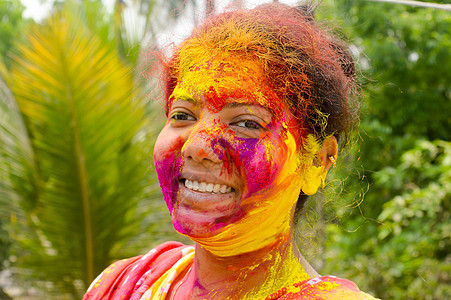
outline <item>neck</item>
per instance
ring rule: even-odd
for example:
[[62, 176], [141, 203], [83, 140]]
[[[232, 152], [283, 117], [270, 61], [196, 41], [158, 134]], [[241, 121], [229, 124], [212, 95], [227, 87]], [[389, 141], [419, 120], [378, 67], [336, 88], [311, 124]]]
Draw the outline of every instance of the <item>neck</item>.
[[189, 296], [184, 298], [193, 299], [262, 299], [283, 287], [318, 275], [300, 255], [290, 235], [282, 241], [275, 245], [268, 246], [252, 252], [229, 257], [219, 257], [197, 245], [194, 263], [179, 291]]

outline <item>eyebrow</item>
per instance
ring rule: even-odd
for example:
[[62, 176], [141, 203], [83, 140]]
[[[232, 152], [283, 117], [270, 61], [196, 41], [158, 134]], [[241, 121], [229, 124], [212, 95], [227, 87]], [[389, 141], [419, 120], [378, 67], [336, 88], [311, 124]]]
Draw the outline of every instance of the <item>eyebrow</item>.
[[258, 103], [248, 102], [245, 101], [241, 102], [232, 102], [225, 105], [225, 108], [232, 108], [246, 106], [252, 106], [261, 108], [266, 110], [273, 116], [275, 115], [272, 109], [268, 107], [262, 105]]
[[200, 101], [188, 96], [180, 96], [178, 97], [173, 99], [172, 103], [174, 103], [176, 101], [186, 101], [193, 104], [194, 105], [199, 105], [200, 103]]
[[254, 101], [249, 101], [248, 99], [242, 98], [240, 99], [235, 99], [235, 101], [233, 102], [228, 103], [224, 106], [227, 108], [231, 108], [245, 106], [254, 106], [262, 108], [272, 112], [272, 111], [270, 108], [259, 103]]
[[[227, 103], [224, 107], [225, 108], [233, 108], [247, 106], [254, 106], [262, 108], [269, 111], [272, 115], [274, 115], [273, 110], [269, 108], [257, 103], [245, 101], [246, 100], [242, 101], [239, 101]], [[173, 99], [172, 104], [176, 101], [186, 101], [192, 104], [197, 106], [201, 104], [201, 101], [192, 97], [188, 96], [180, 96], [178, 97]]]
[[230, 102], [225, 105], [225, 108], [232, 108], [246, 106], [259, 106], [261, 105], [257, 105], [253, 103], [245, 102]]
[[[257, 103], [245, 102], [232, 102], [227, 104], [226, 104], [224, 108], [231, 108], [247, 106], [252, 107], [252, 106], [256, 107], [261, 108], [267, 111], [270, 115], [269, 117], [272, 118], [274, 117], [274, 114], [271, 109], [268, 108]], [[264, 119], [261, 119], [266, 122], [268, 122]]]
[[[246, 106], [256, 106], [261, 107], [266, 109], [266, 107], [262, 106], [262, 105], [251, 102], [241, 101], [237, 102], [232, 102], [228, 103], [223, 107], [228, 108], [232, 108]], [[194, 105], [198, 105], [202, 102], [201, 101], [192, 97], [188, 96], [180, 96], [176, 98], [174, 98], [172, 102], [179, 101], [186, 101], [193, 104]]]

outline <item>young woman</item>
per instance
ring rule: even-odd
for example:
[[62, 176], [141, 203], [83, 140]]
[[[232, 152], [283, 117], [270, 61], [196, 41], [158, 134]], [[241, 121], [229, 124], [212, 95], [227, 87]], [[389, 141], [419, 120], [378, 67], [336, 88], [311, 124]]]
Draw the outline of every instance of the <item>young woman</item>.
[[182, 43], [166, 66], [166, 111], [168, 120], [155, 145], [154, 158], [159, 180], [175, 229], [195, 242], [193, 247], [174, 242], [165, 243], [144, 255], [114, 263], [93, 282], [84, 299], [375, 299], [349, 281], [331, 276], [321, 276], [302, 258], [293, 239], [293, 228], [297, 214], [310, 194], [314, 194], [324, 182], [327, 172], [337, 159], [338, 141], [343, 142], [344, 134], [355, 124], [356, 116], [349, 99], [353, 86], [354, 64], [342, 42], [317, 26], [307, 8], [294, 8], [275, 3], [248, 10], [225, 13], [209, 19]]

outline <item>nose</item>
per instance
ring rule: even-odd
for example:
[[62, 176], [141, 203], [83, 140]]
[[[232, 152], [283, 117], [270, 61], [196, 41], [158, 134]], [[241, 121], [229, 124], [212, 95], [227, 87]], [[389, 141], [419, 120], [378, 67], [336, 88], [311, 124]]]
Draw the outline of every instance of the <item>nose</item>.
[[189, 158], [197, 162], [210, 161], [216, 163], [221, 163], [220, 155], [222, 146], [221, 145], [220, 140], [222, 136], [222, 130], [214, 120], [209, 122], [205, 121], [198, 122], [191, 131], [182, 148], [182, 154], [185, 158]]

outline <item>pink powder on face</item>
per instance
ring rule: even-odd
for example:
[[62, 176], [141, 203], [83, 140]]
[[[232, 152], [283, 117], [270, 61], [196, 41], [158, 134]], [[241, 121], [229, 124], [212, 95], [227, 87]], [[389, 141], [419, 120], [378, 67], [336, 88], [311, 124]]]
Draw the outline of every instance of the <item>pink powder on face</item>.
[[[276, 175], [279, 168], [278, 163], [274, 161], [275, 154], [275, 149], [270, 149], [265, 145], [265, 140], [269, 139], [271, 135], [263, 135], [263, 138], [241, 138], [237, 137], [232, 133], [222, 133], [215, 130], [205, 130], [200, 138], [210, 139], [209, 144], [213, 152], [223, 162], [222, 172], [231, 176], [232, 172], [243, 180], [245, 187], [241, 196], [245, 198], [265, 188], [270, 187]], [[183, 167], [183, 158], [181, 154], [181, 150], [183, 146], [183, 140], [180, 138], [169, 151], [165, 153], [163, 159], [155, 161], [156, 170], [165, 201], [171, 214], [172, 214], [176, 201], [179, 188], [179, 183], [181, 171]], [[267, 144], [272, 145], [272, 143], [266, 143]]]
[[[180, 140], [165, 154], [164, 159], [155, 160], [156, 169], [165, 200], [173, 218], [173, 225], [179, 232], [189, 235], [192, 226], [190, 213], [182, 204], [178, 212], [177, 201], [181, 201], [179, 193], [180, 178], [185, 160], [187, 164], [191, 164], [190, 158], [183, 153], [182, 149], [186, 147], [192, 151], [188, 155], [195, 155], [200, 165], [202, 159], [213, 160], [204, 166], [218, 167], [215, 174], [224, 178], [231, 176], [235, 189], [239, 192], [240, 202], [256, 193], [263, 191], [270, 194], [273, 187], [274, 181], [284, 163], [284, 155], [280, 155], [280, 151], [285, 151], [286, 126], [282, 126], [282, 121], [274, 122], [274, 120], [286, 120], [286, 110], [284, 104], [264, 82], [264, 78], [253, 77], [253, 73], [245, 78], [238, 77], [235, 85], [223, 78], [235, 78], [235, 74], [230, 70], [226, 72], [222, 70], [226, 65], [222, 63], [212, 79], [219, 84], [205, 85], [202, 80], [189, 81], [190, 77], [185, 77], [177, 83], [175, 98], [169, 98], [169, 109], [175, 99], [183, 100], [194, 103], [192, 113], [195, 122], [179, 128], [169, 129], [171, 134], [178, 135]], [[236, 103], [243, 105], [255, 105], [265, 107], [273, 116], [273, 122], [267, 125], [265, 129], [259, 129], [255, 131], [245, 131], [244, 136], [226, 121], [222, 120], [222, 111], [226, 105]], [[232, 218], [228, 214], [223, 218], [219, 217], [208, 225], [211, 231], [218, 229], [249, 213], [244, 207], [237, 203], [237, 210]], [[197, 223], [198, 228], [205, 228], [202, 222], [204, 215], [197, 215]], [[198, 66], [192, 66], [190, 72], [199, 72], [199, 79], [203, 69]], [[248, 80], [253, 89], [248, 89], [237, 83]], [[255, 134], [259, 137], [249, 137]]]
[[[235, 132], [229, 128], [224, 124], [217, 121], [209, 123], [210, 127], [205, 127], [196, 132], [195, 137], [190, 138], [202, 139], [202, 144], [211, 149], [200, 149], [198, 154], [207, 157], [215, 154], [222, 163], [221, 175], [230, 176], [238, 176], [243, 184], [241, 187], [242, 198], [246, 198], [263, 189], [270, 187], [274, 180], [279, 169], [280, 162], [274, 160], [278, 157], [277, 152], [281, 150], [282, 143], [275, 144], [274, 135], [280, 135], [279, 139], [283, 140], [285, 133], [285, 129], [280, 132], [270, 128], [281, 125], [278, 123], [271, 123], [268, 127], [272, 132], [263, 132], [258, 138], [245, 138], [237, 137]], [[172, 214], [176, 201], [179, 188], [179, 181], [184, 159], [182, 153], [182, 148], [187, 141], [183, 141], [180, 136], [173, 146], [163, 155], [163, 159], [155, 160], [155, 164], [158, 177], [165, 201], [166, 201], [171, 214]]]
[[172, 215], [174, 206], [179, 188], [179, 182], [182, 164], [182, 158], [180, 154], [181, 147], [183, 146], [183, 142], [182, 138], [178, 138], [174, 145], [163, 155], [163, 159], [159, 160], [155, 160], [155, 164], [157, 175], [163, 195], [165, 201], [166, 201], [170, 214]]
[[226, 172], [230, 172], [231, 166], [240, 173], [240, 177], [245, 181], [245, 188], [246, 194], [243, 194], [242, 197], [248, 197], [252, 194], [270, 186], [276, 176], [278, 168], [277, 163], [274, 162], [274, 156], [267, 152], [273, 152], [265, 146], [264, 140], [257, 138], [244, 138], [234, 137], [232, 141], [222, 137], [217, 137], [212, 143], [213, 150], [224, 163], [223, 168]]

